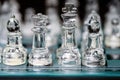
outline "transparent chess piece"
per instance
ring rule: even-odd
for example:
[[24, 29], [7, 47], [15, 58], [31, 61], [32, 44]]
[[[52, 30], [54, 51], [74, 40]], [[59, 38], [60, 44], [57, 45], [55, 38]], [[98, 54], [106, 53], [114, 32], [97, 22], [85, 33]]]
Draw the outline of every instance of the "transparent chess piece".
[[105, 23], [104, 27], [105, 26], [104, 30], [105, 36], [105, 46], [108, 48], [113, 48], [111, 49], [119, 48], [120, 46], [120, 42], [118, 33], [119, 35], [120, 33], [119, 34], [120, 26], [120, 19], [117, 7], [114, 5], [110, 5], [109, 10], [109, 11], [106, 15], [106, 19]]
[[76, 66], [80, 66], [81, 64], [81, 56], [79, 50], [76, 45], [75, 40], [75, 27], [76, 29], [75, 22], [76, 12], [77, 8], [73, 6], [75, 5], [72, 4], [66, 4], [66, 7], [62, 9], [64, 13], [63, 15], [62, 13], [62, 17], [64, 21], [63, 26], [62, 42], [62, 46], [57, 50], [58, 64], [62, 66], [68, 66], [66, 67]]
[[18, 20], [19, 21], [21, 22], [21, 16], [19, 12], [19, 6], [16, 1], [17, 0], [7, 0], [5, 1], [4, 1], [3, 5], [1, 7], [1, 19], [0, 17], [1, 21], [1, 42], [2, 46], [6, 46], [5, 45], [7, 42], [7, 33], [6, 35], [7, 32], [6, 27], [5, 27], [8, 19], [10, 18], [8, 17], [12, 15], [10, 14], [14, 14]]
[[107, 13], [105, 17], [105, 22], [104, 27], [105, 25], [104, 30], [104, 32], [105, 36], [110, 35], [112, 32], [112, 27], [111, 22], [113, 18], [115, 18], [119, 17], [119, 15], [117, 7], [113, 5], [110, 5], [109, 7], [109, 11]]
[[[75, 34], [76, 36], [75, 35], [76, 44], [79, 48], [80, 47], [81, 39], [81, 21], [78, 11], [76, 14], [76, 19], [75, 23], [77, 27], [76, 28]], [[65, 4], [72, 4], [76, 7], [79, 7], [80, 5], [80, 4], [79, 0], [65, 0]]]
[[103, 33], [101, 27], [101, 21], [100, 17], [95, 10], [91, 11], [91, 13], [87, 16], [85, 22], [84, 20], [84, 25], [82, 35], [81, 49], [81, 50], [83, 54], [83, 51], [87, 48], [89, 47], [87, 47], [88, 43], [88, 38], [89, 34], [88, 30], [89, 22], [91, 19], [91, 17], [95, 18], [100, 24], [100, 29], [99, 34], [101, 35], [100, 38], [101, 41], [100, 44], [103, 45], [103, 41], [102, 43], [103, 39]]
[[7, 41], [7, 45], [6, 46], [3, 50], [3, 64], [7, 65], [12, 66], [22, 65], [26, 63], [27, 51], [22, 45], [22, 35], [21, 37], [22, 34], [20, 30], [19, 22], [18, 21], [15, 17], [14, 15], [8, 20], [7, 25], [8, 34], [7, 38], [8, 36]]
[[83, 51], [87, 48], [88, 40], [88, 25], [91, 14], [89, 14], [86, 18], [83, 24], [82, 33], [81, 48], [81, 52], [83, 53]]
[[38, 14], [33, 16], [32, 19], [33, 17], [33, 21], [35, 26], [36, 27], [32, 28], [33, 33], [34, 31], [33, 40], [33, 44], [31, 54], [30, 52], [28, 61], [30, 66], [48, 66], [52, 64], [52, 54], [51, 54], [46, 46], [46, 36], [45, 38], [46, 30], [46, 26], [48, 25], [49, 21], [48, 22], [48, 17], [40, 13], [38, 13]]
[[[116, 17], [118, 18], [114, 18], [111, 20], [112, 30], [111, 34], [108, 36], [106, 36], [106, 40], [107, 39], [105, 43], [109, 43], [110, 44], [106, 44], [106, 46], [114, 49], [116, 48], [120, 48], [120, 17]], [[109, 42], [107, 42], [108, 40], [109, 38]]]
[[[82, 29], [82, 33], [81, 46], [81, 50], [83, 54], [83, 51], [87, 48], [88, 40], [88, 30], [87, 26], [88, 28], [88, 23], [91, 16], [91, 14], [89, 14], [93, 11], [96, 12], [100, 11], [99, 10], [98, 0], [88, 0], [86, 1], [85, 14], [84, 21]], [[96, 14], [96, 15], [98, 18], [100, 17]]]
[[96, 14], [95, 11], [92, 11], [90, 21], [89, 19], [88, 28], [88, 41], [87, 48], [85, 50], [82, 54], [82, 65], [89, 67], [101, 67], [105, 65], [105, 59], [104, 50], [102, 45], [103, 39], [100, 37], [104, 35], [101, 34], [102, 31], [101, 28], [101, 24], [99, 20], [100, 19], [96, 17], [98, 16], [93, 16]]

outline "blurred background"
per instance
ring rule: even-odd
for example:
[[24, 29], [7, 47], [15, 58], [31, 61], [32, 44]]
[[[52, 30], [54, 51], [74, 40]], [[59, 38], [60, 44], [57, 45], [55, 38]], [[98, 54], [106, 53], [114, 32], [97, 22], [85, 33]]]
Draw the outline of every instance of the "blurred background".
[[[59, 16], [58, 16], [59, 18], [62, 10], [62, 6], [63, 8], [65, 4], [65, 1], [68, 1], [66, 0], [0, 0], [0, 11], [1, 13], [1, 9], [6, 2], [9, 6], [9, 2], [11, 1], [15, 1], [17, 2], [13, 4], [17, 6], [15, 7], [18, 7], [18, 11], [20, 12], [23, 22], [24, 22], [25, 18], [25, 11], [29, 8], [33, 8], [35, 11], [35, 13], [41, 12], [42, 13], [46, 13], [46, 9], [50, 6], [55, 7], [58, 11]], [[83, 21], [86, 11], [86, 8], [89, 1], [90, 3], [88, 4], [94, 4], [94, 6], [97, 5], [98, 9], [98, 11], [102, 19], [102, 22], [104, 22], [105, 15], [109, 10], [110, 5], [113, 5], [111, 4], [118, 6], [118, 8], [120, 4], [118, 3], [120, 0], [72, 0], [70, 1], [76, 2], [78, 2], [74, 4], [78, 5], [78, 11], [81, 21]], [[91, 7], [90, 5], [89, 7]], [[94, 3], [95, 2], [97, 3]]]
[[[34, 9], [36, 13], [41, 12], [41, 13], [45, 13], [48, 6], [52, 6], [57, 8], [58, 10], [58, 12], [59, 16], [60, 16], [62, 8], [63, 6], [64, 8], [65, 2], [67, 0], [0, 0], [0, 5], [1, 9], [4, 3], [5, 4], [7, 1], [9, 6], [9, 1], [15, 1], [17, 2], [16, 5], [19, 6], [19, 9], [18, 9], [22, 15], [22, 19], [24, 20], [25, 13], [26, 9], [31, 8], [33, 8]], [[118, 3], [120, 0], [73, 0], [73, 2], [77, 2], [76, 1], [79, 3], [75, 3], [78, 5], [78, 9], [81, 20], [82, 18], [82, 21], [85, 15], [85, 9], [88, 3], [88, 1], [90, 1], [92, 5], [92, 2], [98, 2], [94, 5], [98, 5], [99, 9], [99, 11], [98, 11], [100, 14], [102, 18], [104, 20], [104, 16], [109, 10], [110, 5], [115, 4], [113, 5], [119, 6], [119, 3]], [[103, 22], [105, 21], [103, 21], [101, 21]], [[52, 1], [54, 2], [51, 2]]]

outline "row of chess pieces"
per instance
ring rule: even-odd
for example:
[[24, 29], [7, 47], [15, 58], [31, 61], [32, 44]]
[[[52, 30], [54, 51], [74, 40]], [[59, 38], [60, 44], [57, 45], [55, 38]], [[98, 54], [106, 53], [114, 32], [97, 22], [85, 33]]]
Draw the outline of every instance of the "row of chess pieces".
[[[95, 10], [92, 10], [86, 17], [84, 24], [82, 35], [82, 40], [78, 39], [80, 35], [79, 36], [80, 31], [77, 27], [77, 20], [78, 22], [77, 15], [77, 9], [73, 3], [66, 3], [64, 8], [62, 8], [63, 14], [60, 16], [63, 18], [63, 22], [62, 29], [58, 28], [58, 24], [53, 23], [55, 24], [50, 23], [53, 21], [49, 20], [48, 16], [39, 13], [33, 16], [31, 21], [33, 21], [32, 28], [29, 28], [33, 33], [32, 41], [32, 48], [31, 52], [27, 55], [27, 49], [24, 48], [22, 44], [22, 34], [24, 35], [24, 34], [20, 28], [19, 24], [19, 20], [16, 19], [14, 15], [6, 22], [7, 24], [7, 28], [5, 34], [7, 34], [7, 43], [5, 47], [1, 51], [1, 62], [6, 65], [13, 66], [21, 65], [26, 63], [27, 57], [28, 55], [28, 64], [35, 66], [47, 66], [52, 64], [53, 62], [52, 54], [48, 47], [52, 45], [57, 45], [58, 41], [59, 41], [59, 37], [61, 37], [62, 41], [61, 40], [61, 45], [58, 49], [58, 46], [55, 54], [57, 58], [58, 64], [62, 66], [81, 66], [81, 64], [88, 67], [98, 67], [105, 66], [106, 58], [104, 53], [103, 42], [104, 37], [103, 36], [103, 32], [102, 30], [100, 17]], [[110, 17], [111, 22], [111, 29], [112, 30], [108, 30], [110, 27], [106, 27], [105, 41], [105, 45], [113, 49], [118, 48], [120, 48], [120, 19], [119, 14], [114, 12], [114, 16], [112, 16], [112, 20]], [[79, 51], [78, 46], [80, 42], [81, 44], [81, 51]], [[28, 29], [24, 31], [28, 34], [30, 34], [29, 30]], [[52, 28], [56, 29], [54, 31], [56, 32], [51, 32], [51, 28]], [[26, 43], [28, 42], [29, 44], [29, 38], [27, 38]], [[77, 40], [79, 43], [76, 44]], [[50, 13], [52, 14], [54, 10]], [[53, 18], [54, 15], [50, 17]], [[60, 36], [59, 32], [62, 34]], [[60, 31], [61, 29], [62, 31], [61, 33]], [[50, 25], [51, 27], [48, 26]]]
[[[5, 45], [7, 42], [7, 31], [5, 26], [6, 26], [7, 21], [12, 13], [14, 13], [14, 14], [19, 21], [20, 21], [21, 25], [22, 28], [21, 28], [23, 35], [23, 43], [25, 47], [31, 47], [32, 43], [32, 33], [31, 29], [33, 26], [32, 19], [31, 21], [31, 16], [35, 14], [35, 9], [31, 8], [27, 8], [25, 11], [24, 17], [25, 21], [23, 22], [21, 18], [22, 16], [19, 10], [20, 8], [20, 4], [16, 1], [18, 0], [7, 0], [3, 2], [3, 3], [4, 4], [0, 3], [0, 32], [1, 36], [0, 41], [2, 46], [6, 46]], [[61, 26], [62, 26], [62, 22], [58, 13], [59, 0], [46, 0], [46, 7], [45, 11], [49, 18], [51, 23], [48, 27], [48, 34], [47, 41], [49, 42], [45, 43], [50, 47], [54, 46], [56, 44], [61, 44], [61, 41], [55, 38], [56, 36], [60, 36], [60, 35], [62, 31]], [[77, 28], [75, 34], [77, 34], [76, 37], [76, 41], [78, 44], [79, 47], [80, 45], [80, 41], [82, 38], [82, 34], [84, 31], [83, 27], [85, 23], [86, 19], [86, 18], [91, 11], [94, 10], [98, 12], [99, 12], [99, 5], [98, 0], [86, 0], [85, 12], [85, 16], [84, 21], [81, 20], [78, 13], [77, 12], [76, 23]], [[112, 30], [113, 22], [112, 24], [113, 19], [118, 18], [119, 18], [119, 4], [120, 4], [119, 0], [111, 0], [109, 7], [109, 10], [105, 17], [104, 32], [105, 35], [111, 35], [112, 31]], [[72, 3], [77, 7], [79, 7], [80, 3], [79, 0], [65, 0], [65, 3]], [[106, 42], [107, 45], [113, 47], [115, 46]], [[28, 32], [25, 31], [27, 30]]]

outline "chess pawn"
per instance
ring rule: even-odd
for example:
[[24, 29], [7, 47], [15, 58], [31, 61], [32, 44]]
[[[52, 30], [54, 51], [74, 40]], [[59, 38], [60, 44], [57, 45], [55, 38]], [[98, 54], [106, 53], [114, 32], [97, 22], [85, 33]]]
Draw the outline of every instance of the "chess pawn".
[[[109, 11], [110, 9], [109, 13], [107, 13], [106, 17], [106, 21], [104, 26], [105, 26], [104, 30], [105, 36], [105, 46], [109, 48], [119, 48], [120, 43], [119, 45], [120, 42], [118, 38], [117, 40], [118, 36], [115, 37], [115, 34], [119, 34], [120, 27], [119, 29], [120, 23], [119, 25], [120, 20], [119, 17], [120, 19], [119, 14], [116, 7], [112, 5], [111, 4]], [[116, 32], [114, 35], [114, 30]]]
[[20, 30], [19, 22], [18, 21], [15, 17], [14, 15], [8, 20], [7, 25], [8, 34], [7, 38], [8, 36], [7, 40], [7, 44], [5, 48], [3, 50], [3, 64], [7, 65], [12, 66], [22, 65], [26, 63], [27, 51], [22, 45], [22, 34]]
[[76, 45], [75, 40], [75, 31], [76, 25], [75, 27], [76, 12], [77, 9], [75, 8], [73, 4], [66, 4], [66, 7], [64, 8], [63, 9], [64, 14], [62, 14], [62, 17], [64, 21], [63, 25], [62, 29], [63, 27], [62, 42], [62, 46], [57, 50], [58, 64], [62, 66], [68, 66], [66, 67], [76, 66], [80, 66], [81, 64], [81, 56], [79, 50]]
[[111, 34], [105, 37], [105, 41], [106, 47], [113, 48], [113, 49], [118, 48], [120, 48], [120, 17], [116, 17], [118, 18], [114, 18], [111, 20], [112, 30]]
[[100, 67], [105, 65], [105, 57], [103, 47], [102, 45], [103, 39], [101, 39], [101, 36], [104, 36], [102, 35], [101, 34], [102, 29], [101, 31], [101, 25], [99, 20], [95, 15], [94, 17], [95, 12], [93, 11], [92, 11], [90, 21], [89, 19], [88, 30], [88, 35], [89, 33], [88, 38], [88, 45], [85, 51], [84, 52], [83, 54], [82, 52], [82, 65], [89, 67]]
[[31, 54], [30, 52], [29, 57], [28, 61], [30, 66], [48, 66], [52, 64], [52, 55], [49, 51], [46, 45], [46, 36], [45, 38], [46, 31], [46, 27], [48, 24], [48, 17], [40, 13], [38, 13], [38, 14], [33, 16], [32, 19], [33, 17], [34, 27], [35, 28], [32, 28], [33, 33], [34, 31], [33, 40], [33, 44]]
[[111, 22], [113, 18], [115, 18], [119, 17], [118, 11], [116, 7], [117, 6], [111, 5], [110, 4], [109, 11], [106, 15], [105, 18], [106, 19], [105, 22], [104, 27], [105, 25], [104, 29], [104, 33], [106, 37], [107, 36], [111, 34], [112, 32], [112, 23]]

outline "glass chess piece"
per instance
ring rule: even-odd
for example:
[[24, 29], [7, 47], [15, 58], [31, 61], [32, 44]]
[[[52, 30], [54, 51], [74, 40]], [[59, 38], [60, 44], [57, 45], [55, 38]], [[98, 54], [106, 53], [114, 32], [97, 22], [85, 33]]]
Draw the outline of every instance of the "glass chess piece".
[[12, 0], [8, 1], [9, 0], [5, 1], [4, 2], [1, 8], [1, 42], [2, 46], [6, 46], [5, 45], [7, 42], [7, 36], [6, 32], [7, 34], [6, 26], [5, 28], [8, 18], [9, 20], [9, 16], [11, 16], [11, 14], [17, 15], [16, 16], [17, 19], [19, 19], [17, 20], [21, 22], [21, 16], [19, 12], [19, 6], [17, 2], [15, 1], [17, 0]]
[[[105, 50], [107, 58], [107, 66], [110, 67], [119, 67], [118, 63], [120, 63], [120, 36], [119, 38], [120, 32], [119, 33], [120, 29], [120, 8], [119, 10], [120, 6], [120, 1], [118, 0], [112, 0], [111, 2], [110, 0], [109, 7], [108, 5], [109, 10], [105, 16], [104, 29], [104, 34], [105, 36], [104, 41], [105, 49], [107, 50]], [[113, 66], [111, 63], [111, 62], [115, 64]]]
[[[80, 42], [81, 44], [81, 21], [78, 11], [76, 14], [76, 19], [75, 23], [77, 27], [75, 33], [76, 37], [75, 35], [76, 45], [80, 48], [81, 47]], [[80, 5], [80, 4], [79, 0], [65, 0], [65, 4], [72, 4], [76, 7], [78, 8]]]
[[29, 66], [47, 66], [52, 65], [52, 55], [49, 51], [46, 45], [46, 39], [45, 35], [47, 30], [46, 27], [48, 25], [49, 21], [48, 22], [48, 17], [40, 13], [38, 13], [38, 14], [33, 16], [32, 18], [35, 26], [36, 27], [32, 28], [33, 33], [34, 31], [33, 40], [33, 44], [31, 53], [29, 55], [29, 60], [28, 58]]
[[111, 49], [119, 48], [120, 46], [120, 39], [118, 34], [120, 34], [119, 32], [120, 30], [120, 21], [119, 17], [120, 19], [117, 7], [113, 5], [112, 4], [109, 8], [109, 11], [106, 16], [106, 21], [104, 26], [105, 26], [104, 30], [105, 36], [105, 44], [106, 48], [113, 48]]
[[[107, 36], [106, 35], [106, 39], [107, 39], [105, 43], [106, 43], [106, 46], [114, 49], [116, 48], [120, 48], [120, 17], [118, 16], [117, 18], [113, 18], [111, 22], [112, 28], [112, 30], [111, 35]], [[109, 39], [109, 44], [107, 44], [107, 42]]]
[[[82, 29], [82, 33], [81, 46], [81, 50], [82, 54], [83, 52], [87, 47], [88, 41], [88, 27], [87, 29], [89, 20], [88, 16], [90, 16], [91, 11], [95, 11], [98, 12], [99, 10], [98, 0], [87, 0], [86, 7], [85, 6], [85, 11], [86, 13], [85, 14], [84, 21]], [[97, 15], [97, 17], [98, 17], [98, 16]]]
[[95, 11], [92, 11], [92, 12], [89, 17], [90, 17], [88, 25], [88, 42], [87, 47], [83, 53], [82, 54], [82, 65], [86, 66], [87, 67], [100, 67], [105, 66], [105, 59], [104, 50], [102, 44], [103, 40], [102, 36], [104, 36], [100, 33], [102, 32], [101, 27], [100, 19], [95, 15], [97, 15]]
[[[90, 19], [91, 21], [91, 17], [94, 16], [95, 19], [96, 17], [97, 22], [98, 20], [100, 24], [102, 23], [101, 22], [100, 17], [95, 10], [92, 10], [90, 14], [87, 16], [85, 22], [84, 20], [84, 25], [82, 34], [82, 38], [81, 49], [83, 55], [84, 50], [89, 47], [87, 47], [88, 43], [88, 34], [89, 36], [88, 28], [89, 24], [88, 26]], [[101, 40], [100, 44], [103, 45], [103, 41], [102, 43], [103, 39], [103, 34], [102, 29], [101, 29], [100, 30], [100, 36], [101, 34], [100, 39]], [[100, 28], [101, 28], [101, 24], [100, 26]]]
[[63, 15], [62, 13], [62, 17], [64, 21], [62, 29], [63, 29], [62, 40], [62, 46], [58, 49], [57, 50], [57, 55], [56, 55], [58, 59], [58, 63], [59, 65], [68, 67], [75, 66], [80, 66], [81, 64], [81, 56], [79, 50], [76, 45], [75, 40], [75, 31], [76, 25], [75, 27], [76, 13], [76, 9], [77, 11], [76, 7], [73, 6], [75, 5], [70, 4], [66, 4], [65, 8], [62, 9], [64, 13]]
[[7, 25], [8, 34], [7, 38], [8, 36], [7, 40], [7, 44], [5, 48], [3, 50], [3, 64], [11, 66], [15, 66], [22, 65], [26, 63], [27, 51], [22, 45], [22, 35], [21, 37], [22, 34], [20, 30], [19, 22], [18, 21], [15, 17], [14, 15], [8, 20]]

